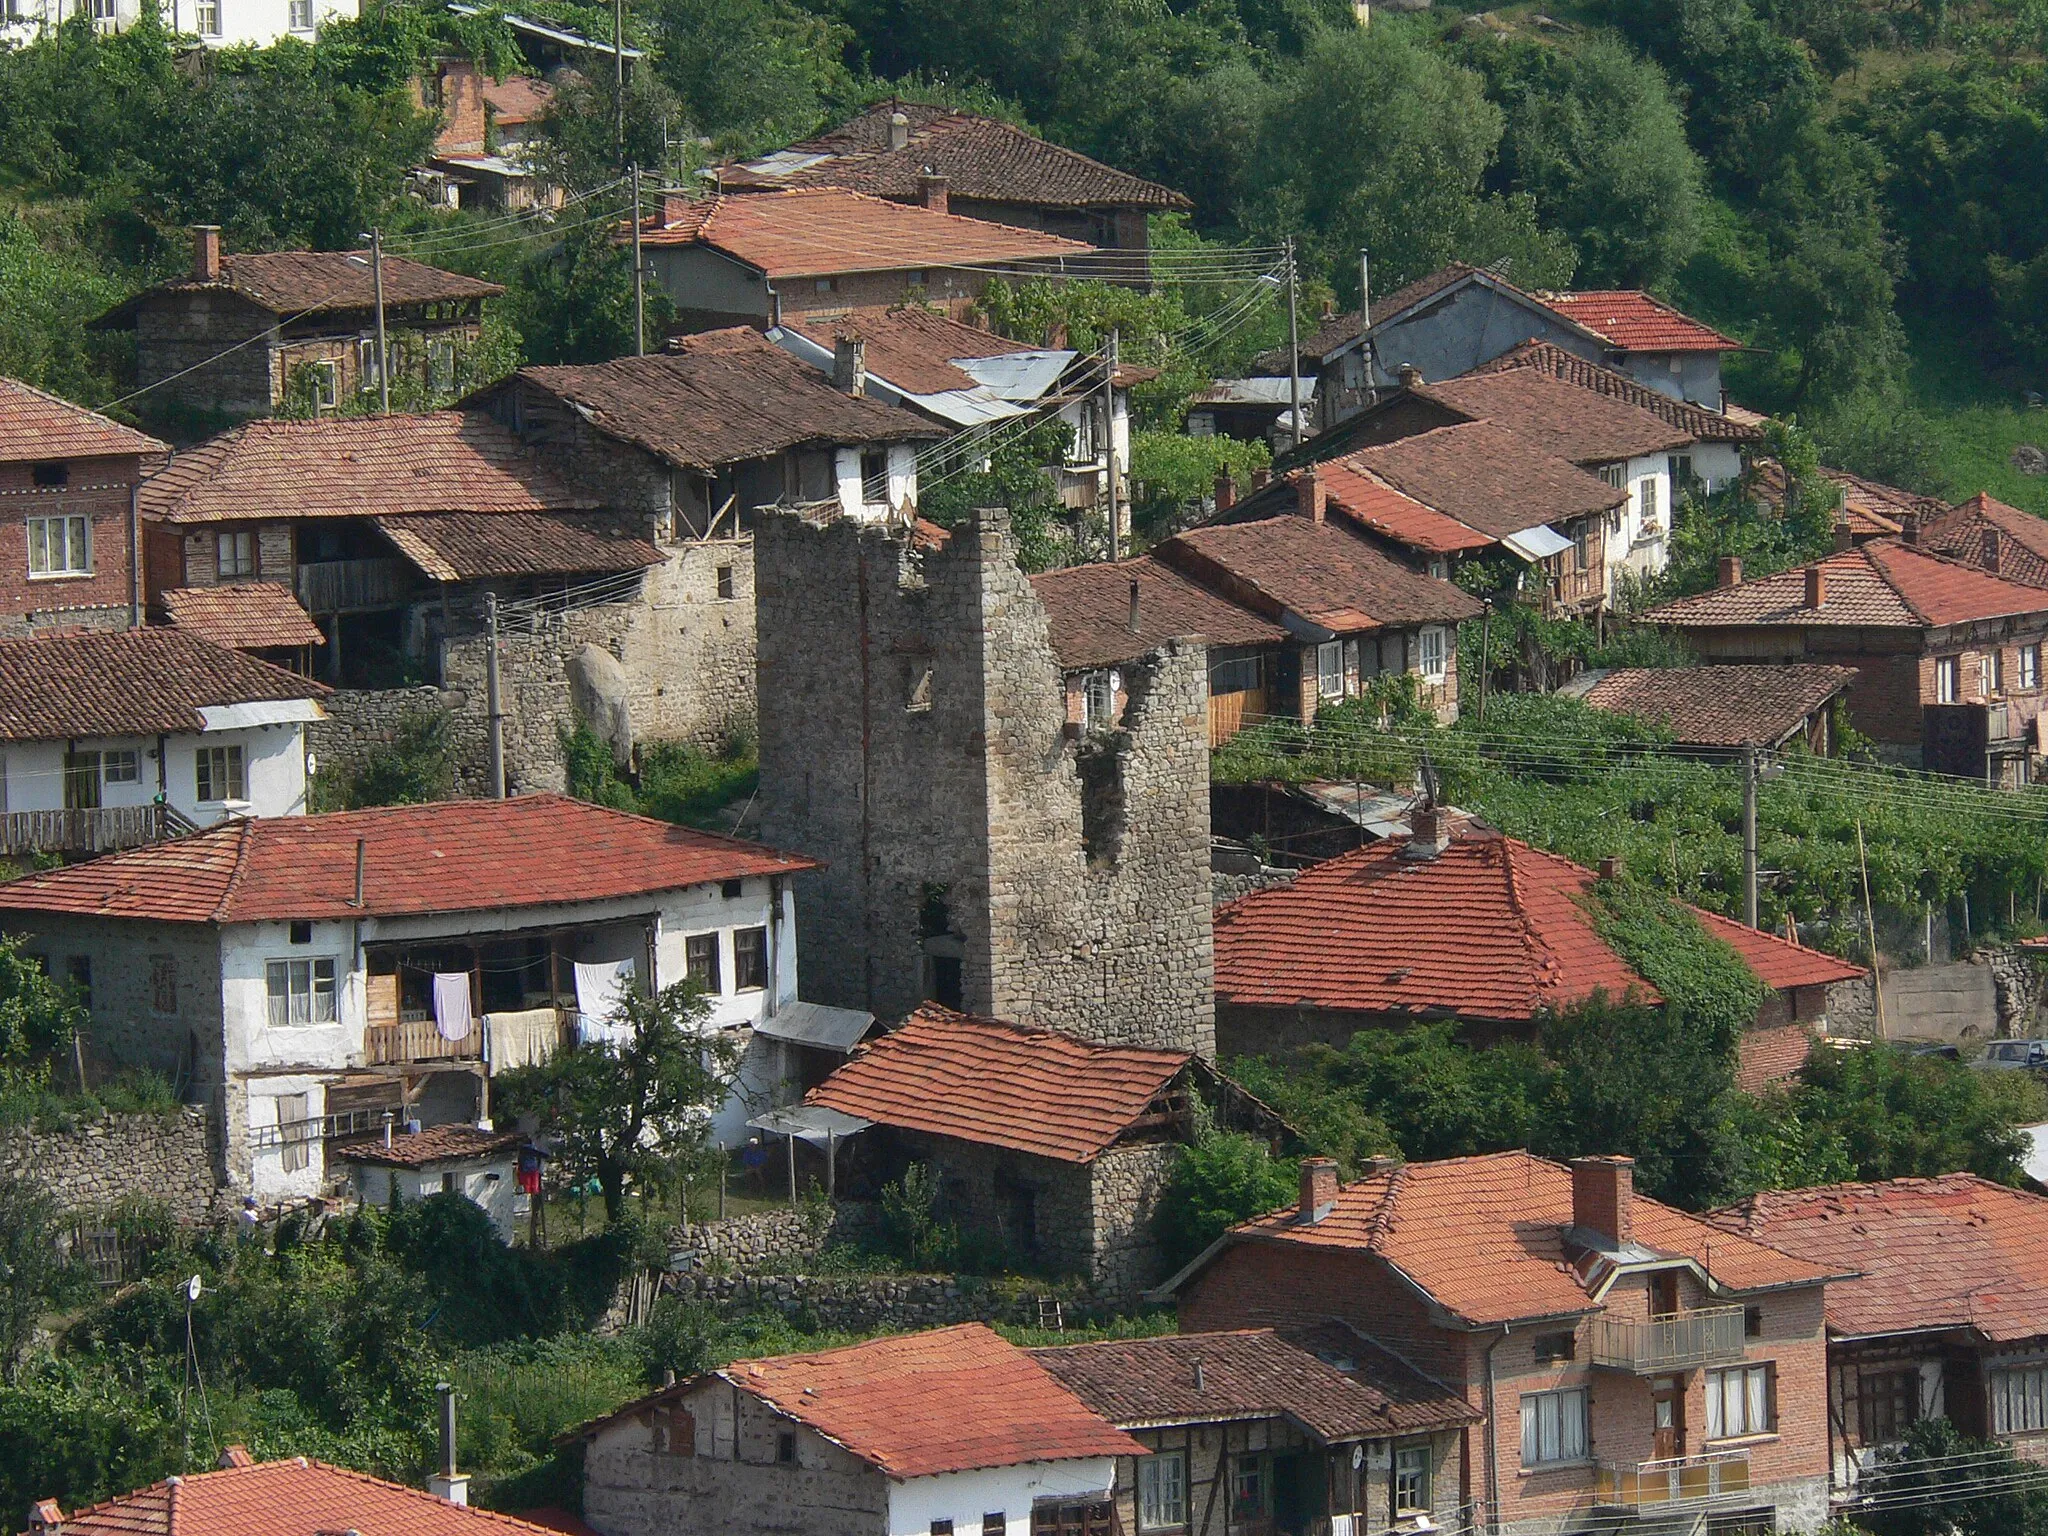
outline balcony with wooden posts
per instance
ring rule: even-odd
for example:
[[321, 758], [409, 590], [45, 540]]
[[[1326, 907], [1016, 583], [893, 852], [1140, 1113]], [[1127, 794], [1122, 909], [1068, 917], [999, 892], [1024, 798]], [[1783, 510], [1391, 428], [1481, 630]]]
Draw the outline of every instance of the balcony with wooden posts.
[[0, 855], [50, 854], [88, 856], [135, 848], [195, 829], [193, 824], [166, 805], [152, 804], [142, 806], [18, 811], [0, 813]]
[[297, 572], [297, 593], [300, 603], [310, 614], [323, 616], [344, 613], [373, 611], [397, 607], [404, 601], [411, 585], [410, 566], [402, 560], [383, 558], [324, 561], [299, 565]]
[[1633, 1322], [1602, 1316], [1593, 1321], [1590, 1354], [1592, 1365], [1643, 1375], [1654, 1375], [1740, 1361], [1744, 1355], [1746, 1332], [1745, 1307], [1737, 1306], [1704, 1309], [1651, 1318], [1648, 1322]]

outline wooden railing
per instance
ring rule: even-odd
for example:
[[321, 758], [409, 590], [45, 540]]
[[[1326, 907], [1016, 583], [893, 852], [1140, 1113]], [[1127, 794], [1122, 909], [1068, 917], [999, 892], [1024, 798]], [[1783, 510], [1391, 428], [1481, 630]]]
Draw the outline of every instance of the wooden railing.
[[398, 606], [406, 589], [405, 562], [391, 559], [361, 559], [304, 564], [298, 567], [297, 591], [300, 602], [310, 613], [323, 614], [369, 610]]
[[96, 854], [132, 848], [163, 839], [175, 830], [167, 807], [152, 804], [135, 807], [19, 811], [0, 814], [0, 854], [53, 853]]
[[1705, 1309], [1656, 1318], [1642, 1324], [1600, 1317], [1593, 1324], [1591, 1355], [1593, 1365], [1648, 1375], [1740, 1360], [1744, 1353], [1746, 1330], [1745, 1309], [1741, 1306]]
[[365, 1032], [365, 1051], [368, 1065], [395, 1065], [421, 1061], [474, 1059], [482, 1056], [483, 1034], [480, 1024], [473, 1024], [469, 1034], [457, 1040], [443, 1039], [432, 1017], [422, 1019], [404, 1019], [394, 1024], [370, 1025]]
[[1263, 689], [1223, 693], [1211, 693], [1208, 702], [1209, 743], [1212, 748], [1219, 746], [1239, 732], [1249, 718], [1256, 719], [1266, 714], [1266, 696]]

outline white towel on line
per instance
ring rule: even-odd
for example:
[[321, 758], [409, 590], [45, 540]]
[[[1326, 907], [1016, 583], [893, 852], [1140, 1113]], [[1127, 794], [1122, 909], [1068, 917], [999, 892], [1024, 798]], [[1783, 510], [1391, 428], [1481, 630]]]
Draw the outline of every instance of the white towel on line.
[[623, 991], [632, 987], [637, 973], [636, 961], [628, 959], [589, 963], [576, 961], [574, 969], [582, 1038], [623, 1044], [628, 1030], [620, 1020]]
[[487, 1013], [484, 1017], [487, 1059], [493, 1074], [543, 1063], [552, 1057], [559, 1042], [560, 1014], [553, 1006], [519, 1011]]
[[437, 1032], [445, 1040], [458, 1041], [468, 1037], [474, 1026], [471, 993], [471, 978], [468, 972], [434, 973], [432, 991]]

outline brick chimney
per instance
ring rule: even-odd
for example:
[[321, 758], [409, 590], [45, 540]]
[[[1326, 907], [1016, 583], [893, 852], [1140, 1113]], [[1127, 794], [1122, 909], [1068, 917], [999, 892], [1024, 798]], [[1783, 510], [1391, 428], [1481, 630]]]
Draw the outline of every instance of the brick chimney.
[[1982, 531], [1982, 563], [1984, 570], [1993, 575], [2000, 574], [2002, 551], [2002, 531], [1995, 527], [1987, 526]]
[[1726, 588], [1741, 584], [1743, 573], [1743, 562], [1741, 556], [1723, 556], [1719, 558], [1717, 572], [1717, 587]]
[[1598, 870], [1600, 878], [1607, 881], [1619, 880], [1622, 869], [1622, 863], [1619, 857], [1610, 855], [1602, 858], [1599, 862]]
[[1920, 541], [1920, 518], [1918, 512], [1910, 510], [1902, 513], [1900, 537], [1904, 544], [1917, 546]]
[[1234, 482], [1227, 468], [1217, 474], [1214, 485], [1214, 502], [1216, 511], [1220, 512], [1230, 510], [1236, 503], [1236, 494]]
[[1410, 817], [1411, 836], [1399, 854], [1405, 860], [1422, 861], [1436, 859], [1449, 845], [1451, 841], [1449, 819], [1440, 811], [1432, 806], [1415, 810]]
[[833, 372], [833, 384], [835, 389], [855, 398], [865, 397], [865, 341], [857, 335], [842, 334], [835, 337]]
[[1571, 1162], [1573, 1201], [1572, 1226], [1611, 1240], [1617, 1248], [1632, 1244], [1633, 1160], [1626, 1156], [1578, 1158]]
[[1334, 1160], [1322, 1157], [1304, 1158], [1300, 1165], [1298, 1221], [1302, 1224], [1315, 1224], [1326, 1218], [1335, 1207], [1339, 1192], [1338, 1167]]
[[222, 267], [221, 256], [221, 227], [213, 225], [196, 225], [191, 227], [193, 245], [192, 278], [204, 282], [216, 282], [220, 280]]
[[918, 200], [921, 207], [945, 215], [949, 210], [948, 178], [928, 168], [918, 176]]
[[1833, 550], [1838, 553], [1846, 552], [1854, 547], [1854, 535], [1852, 524], [1845, 520], [1835, 524], [1833, 530]]
[[227, 1446], [221, 1453], [217, 1462], [218, 1469], [223, 1470], [249, 1467], [257, 1464], [245, 1444], [235, 1443]]
[[1804, 607], [1811, 609], [1819, 609], [1824, 605], [1826, 594], [1826, 578], [1824, 568], [1817, 564], [1806, 568], [1804, 575]]
[[1415, 364], [1403, 362], [1397, 369], [1397, 375], [1401, 388], [1412, 389], [1425, 382], [1421, 371]]
[[888, 145], [890, 150], [901, 150], [907, 146], [909, 137], [909, 121], [906, 114], [899, 110], [891, 114], [888, 126]]
[[1298, 514], [1317, 524], [1325, 523], [1327, 512], [1327, 490], [1315, 468], [1312, 466], [1298, 474], [1295, 480]]

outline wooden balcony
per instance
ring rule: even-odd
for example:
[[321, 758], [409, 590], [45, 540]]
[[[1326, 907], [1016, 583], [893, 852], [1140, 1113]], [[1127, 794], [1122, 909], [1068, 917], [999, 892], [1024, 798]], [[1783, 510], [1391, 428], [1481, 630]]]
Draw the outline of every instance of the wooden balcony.
[[1594, 1320], [1590, 1352], [1593, 1365], [1643, 1375], [1659, 1374], [1742, 1360], [1746, 1334], [1744, 1307], [1734, 1306], [1698, 1310], [1636, 1323], [1601, 1317]]
[[1248, 721], [1256, 721], [1267, 713], [1267, 696], [1263, 690], [1244, 691], [1210, 694], [1207, 705], [1209, 745], [1213, 748], [1221, 745], [1240, 731]]
[[1604, 1464], [1596, 1469], [1595, 1503], [1632, 1510], [1676, 1509], [1684, 1506], [1709, 1504], [1719, 1500], [1747, 1498], [1751, 1489], [1748, 1453], [1735, 1451], [1632, 1463]]
[[480, 1024], [473, 1024], [469, 1034], [458, 1040], [443, 1039], [432, 1016], [406, 1016], [396, 1023], [372, 1024], [365, 1029], [365, 1052], [367, 1064], [373, 1066], [405, 1065], [420, 1062], [481, 1059], [483, 1051], [483, 1031]]
[[303, 564], [297, 570], [297, 594], [303, 607], [312, 614], [318, 615], [379, 610], [401, 605], [410, 586], [407, 562], [394, 559], [359, 559]]
[[163, 839], [190, 826], [163, 806], [153, 804], [136, 807], [20, 811], [0, 814], [0, 855], [41, 854], [93, 855], [133, 848]]

